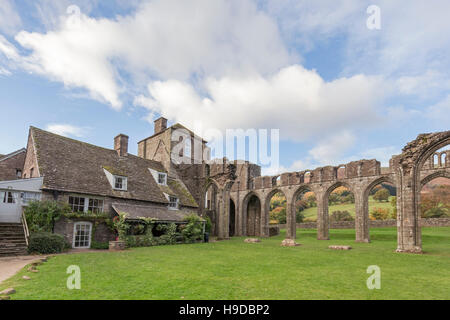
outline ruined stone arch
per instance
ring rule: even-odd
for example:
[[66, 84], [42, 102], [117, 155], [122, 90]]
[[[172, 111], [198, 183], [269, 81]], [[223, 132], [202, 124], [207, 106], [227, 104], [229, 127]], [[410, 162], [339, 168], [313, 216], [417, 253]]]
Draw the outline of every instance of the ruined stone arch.
[[297, 199], [297, 198], [301, 193], [308, 192], [314, 192], [315, 195], [317, 193], [316, 190], [313, 189], [311, 185], [302, 185], [298, 187], [293, 194], [292, 198], [290, 203], [294, 204], [294, 211], [295, 209], [295, 203]]
[[251, 236], [261, 236], [261, 229], [262, 207], [263, 204], [260, 197], [257, 193], [251, 191], [246, 194], [242, 202], [243, 218], [242, 216], [243, 222], [243, 229], [242, 231], [244, 235]]
[[440, 171], [430, 174], [422, 179], [420, 183], [420, 188], [419, 192], [426, 184], [433, 180], [437, 178], [442, 177], [450, 179], [450, 173], [449, 171], [441, 170]]
[[419, 208], [421, 184], [420, 177], [420, 172], [426, 161], [436, 153], [436, 151], [450, 144], [450, 131], [429, 134], [421, 134], [415, 140], [411, 142], [403, 149], [403, 153], [395, 158], [395, 164], [397, 173], [400, 178], [398, 189], [398, 213], [397, 217], [398, 221], [398, 243], [397, 252], [409, 252], [418, 253], [422, 252], [422, 244], [420, 223], [420, 212]]
[[388, 183], [396, 187], [397, 188], [395, 181], [391, 178], [387, 176], [382, 176], [371, 182], [368, 186], [364, 188], [363, 196], [363, 200], [368, 202], [368, 199], [370, 195], [370, 191], [376, 186], [383, 183]]
[[324, 200], [326, 204], [328, 207], [328, 198], [332, 191], [339, 187], [343, 186], [350, 190], [350, 192], [352, 192], [356, 197], [356, 194], [353, 187], [348, 183], [344, 181], [337, 181], [329, 187], [328, 187], [323, 196], [323, 202]]

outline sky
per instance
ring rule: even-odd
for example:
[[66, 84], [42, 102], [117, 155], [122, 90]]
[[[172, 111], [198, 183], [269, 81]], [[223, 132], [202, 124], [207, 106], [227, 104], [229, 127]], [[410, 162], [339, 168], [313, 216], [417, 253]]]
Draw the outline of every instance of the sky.
[[262, 168], [264, 174], [311, 169], [326, 165], [337, 165], [360, 159], [377, 159], [386, 167], [391, 156], [400, 153], [403, 146], [421, 133], [448, 130], [450, 121], [450, 36], [449, 1], [333, 0], [155, 0], [141, 1], [119, 0], [35, 0], [0, 0], [0, 154], [6, 154], [25, 146], [29, 127], [33, 126], [108, 148], [113, 148], [113, 138], [121, 132], [130, 136], [130, 153], [137, 153], [137, 142], [153, 134], [153, 121], [162, 115], [172, 124], [179, 122], [190, 128], [214, 129], [223, 132], [228, 129], [279, 129], [279, 167]]

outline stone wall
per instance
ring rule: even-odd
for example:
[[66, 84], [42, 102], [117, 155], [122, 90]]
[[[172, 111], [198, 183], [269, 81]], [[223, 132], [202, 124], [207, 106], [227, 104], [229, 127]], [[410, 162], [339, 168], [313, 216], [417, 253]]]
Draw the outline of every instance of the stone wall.
[[66, 241], [72, 246], [73, 241], [74, 229], [74, 224], [77, 222], [88, 222], [92, 223], [94, 232], [91, 241], [101, 242], [103, 243], [111, 241], [115, 239], [114, 232], [109, 228], [105, 222], [97, 222], [92, 218], [72, 218], [70, 219], [66, 218], [62, 218], [55, 222], [54, 232], [57, 234], [63, 235]]
[[[450, 218], [430, 218], [428, 219], [420, 219], [420, 227], [446, 227], [450, 226]], [[369, 220], [369, 228], [397, 227], [397, 220]], [[330, 229], [355, 229], [355, 221], [340, 221], [338, 222], [330, 222]], [[303, 229], [317, 229], [317, 223], [313, 222], [307, 223], [298, 223], [296, 228]], [[286, 225], [284, 224], [278, 226], [282, 229], [286, 229]]]

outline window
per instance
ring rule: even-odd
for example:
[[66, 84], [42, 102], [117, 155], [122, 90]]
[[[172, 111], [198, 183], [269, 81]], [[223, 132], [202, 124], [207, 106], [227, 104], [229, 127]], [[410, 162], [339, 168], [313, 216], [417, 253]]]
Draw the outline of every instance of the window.
[[85, 202], [85, 198], [79, 197], [74, 197], [70, 196], [69, 199], [69, 204], [72, 209], [73, 212], [84, 212]]
[[16, 198], [14, 193], [12, 192], [5, 192], [4, 195], [3, 199], [3, 203], [14, 204], [16, 203]]
[[178, 198], [171, 196], [169, 196], [169, 208], [172, 209], [178, 209]]
[[167, 174], [165, 173], [158, 173], [158, 184], [163, 185], [167, 185]]
[[34, 178], [33, 177], [34, 168], [31, 168], [30, 171], [30, 178]]
[[74, 224], [73, 244], [73, 248], [90, 248], [91, 240], [91, 236], [92, 224], [88, 222], [78, 222]]
[[127, 189], [127, 178], [118, 176], [114, 176], [114, 188], [117, 190], [122, 190], [126, 191]]
[[18, 179], [19, 177], [19, 180], [22, 176], [22, 170], [18, 169], [16, 169], [16, 175]]
[[21, 193], [22, 205], [28, 205], [30, 201], [38, 201], [41, 199], [41, 195], [40, 193], [30, 192], [23, 192]]
[[104, 201], [100, 199], [88, 198], [83, 197], [69, 196], [69, 205], [71, 208], [73, 212], [82, 212], [86, 213], [89, 211], [93, 213], [99, 213], [103, 212]]
[[99, 213], [103, 212], [103, 200], [95, 199], [89, 199], [89, 203], [88, 210], [89, 211], [93, 213]]

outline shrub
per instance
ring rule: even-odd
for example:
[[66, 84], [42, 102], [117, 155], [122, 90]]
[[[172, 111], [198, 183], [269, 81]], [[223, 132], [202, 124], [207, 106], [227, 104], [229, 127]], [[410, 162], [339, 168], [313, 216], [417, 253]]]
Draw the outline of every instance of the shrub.
[[205, 219], [206, 220], [205, 231], [207, 233], [211, 233], [212, 226], [212, 222], [209, 216], [206, 216]]
[[31, 201], [24, 211], [25, 215], [30, 232], [53, 232], [54, 223], [62, 216], [71, 212], [71, 208], [65, 203], [53, 201]]
[[386, 201], [390, 200], [389, 199], [390, 194], [388, 190], [385, 188], [381, 188], [374, 194], [373, 199], [379, 202]]
[[126, 221], [127, 215], [123, 213], [118, 214], [120, 215], [114, 217], [113, 220], [113, 224], [114, 228], [118, 234], [119, 240], [126, 240], [128, 230], [130, 226]]
[[109, 242], [98, 242], [93, 240], [92, 242], [91, 240], [91, 249], [101, 250], [105, 250], [109, 249]]
[[354, 221], [354, 219], [348, 211], [334, 211], [330, 216], [330, 221]]
[[304, 214], [300, 211], [297, 211], [296, 214], [296, 223], [301, 223], [303, 222], [305, 218]]
[[67, 246], [66, 242], [63, 236], [58, 234], [54, 234], [46, 232], [40, 232], [38, 233], [34, 233], [30, 236], [28, 249], [29, 253], [50, 254], [57, 253], [61, 253]]
[[201, 218], [194, 214], [187, 216], [184, 220], [188, 223], [182, 227], [182, 229], [181, 233], [183, 237], [184, 242], [188, 243], [192, 243], [198, 240], [204, 239], [203, 238], [203, 227], [200, 219]]
[[377, 208], [373, 208], [371, 212], [370, 213], [370, 219], [373, 220], [386, 220], [388, 219], [390, 215], [390, 211], [389, 209]]
[[390, 201], [392, 207], [393, 213], [392, 211], [391, 218], [393, 219], [397, 219], [397, 197], [395, 196], [393, 196]]
[[446, 208], [442, 207], [434, 207], [436, 208], [429, 209], [429, 210], [425, 212], [424, 217], [427, 218], [442, 218], [447, 216], [448, 215], [448, 211]]

